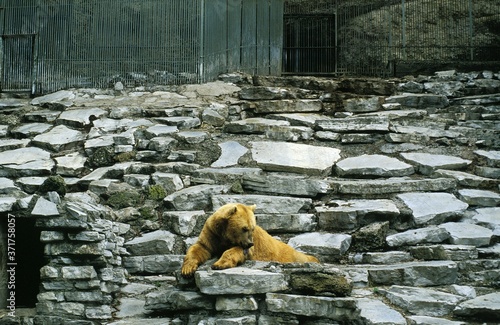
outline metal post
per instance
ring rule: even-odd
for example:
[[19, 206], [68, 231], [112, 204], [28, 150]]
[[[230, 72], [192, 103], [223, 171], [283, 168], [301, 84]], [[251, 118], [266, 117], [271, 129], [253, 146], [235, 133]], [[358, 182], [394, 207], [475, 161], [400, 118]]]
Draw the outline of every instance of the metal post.
[[473, 31], [474, 33], [473, 26], [473, 7], [472, 0], [469, 0], [469, 31], [470, 51], [470, 60], [473, 61], [474, 59], [474, 52]]
[[402, 56], [405, 60], [406, 58], [406, 15], [405, 0], [402, 0]]
[[204, 38], [205, 27], [204, 18], [205, 14], [204, 9], [205, 9], [204, 0], [200, 0], [200, 31], [199, 29], [200, 37], [200, 43], [199, 41], [200, 50], [199, 61], [200, 59], [199, 66], [199, 81], [204, 82], [204, 50], [205, 49]]

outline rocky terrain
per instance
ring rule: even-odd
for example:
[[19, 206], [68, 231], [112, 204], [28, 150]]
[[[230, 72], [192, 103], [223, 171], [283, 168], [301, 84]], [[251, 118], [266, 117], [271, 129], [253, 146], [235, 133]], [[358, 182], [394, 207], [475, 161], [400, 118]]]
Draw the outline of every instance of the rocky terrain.
[[[45, 264], [40, 268], [40, 287], [34, 312], [11, 317], [5, 312], [0, 324], [309, 324], [499, 324], [500, 314], [500, 122], [500, 74], [487, 71], [463, 73], [444, 70], [433, 75], [386, 80], [374, 79], [343, 79], [254, 77], [238, 74], [224, 75], [216, 82], [199, 85], [126, 88], [118, 81], [112, 89], [69, 89], [32, 99], [4, 98], [0, 101], [0, 213], [35, 219], [40, 238], [16, 238], [43, 244]], [[297, 249], [319, 257], [321, 264], [287, 265], [250, 261], [240, 267], [222, 271], [211, 271], [209, 262], [198, 271], [192, 280], [180, 279], [179, 272], [185, 250], [193, 242], [210, 213], [229, 201], [255, 205], [258, 224]]]

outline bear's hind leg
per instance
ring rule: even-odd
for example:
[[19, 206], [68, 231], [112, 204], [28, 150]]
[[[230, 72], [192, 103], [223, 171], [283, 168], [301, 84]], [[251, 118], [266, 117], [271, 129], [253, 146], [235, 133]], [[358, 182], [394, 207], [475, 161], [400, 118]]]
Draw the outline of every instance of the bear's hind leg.
[[225, 251], [222, 255], [219, 260], [215, 262], [212, 266], [213, 269], [220, 270], [235, 267], [243, 263], [246, 259], [245, 255], [245, 250], [238, 246], [237, 247], [233, 247]]

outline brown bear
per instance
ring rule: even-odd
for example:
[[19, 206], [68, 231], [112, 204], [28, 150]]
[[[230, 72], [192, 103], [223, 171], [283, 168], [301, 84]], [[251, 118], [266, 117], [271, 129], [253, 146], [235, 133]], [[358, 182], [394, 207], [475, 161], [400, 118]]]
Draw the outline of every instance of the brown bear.
[[297, 251], [290, 246], [272, 237], [263, 229], [256, 224], [256, 219], [254, 215], [256, 205], [248, 206], [237, 203], [230, 203], [221, 207], [208, 218], [200, 234], [197, 242], [188, 249], [181, 271], [182, 277], [192, 277], [199, 266], [212, 257], [221, 257], [212, 265], [212, 269], [225, 269], [237, 266], [247, 260], [272, 261], [284, 263], [297, 262], [301, 263], [310, 262], [320, 263], [317, 258]]

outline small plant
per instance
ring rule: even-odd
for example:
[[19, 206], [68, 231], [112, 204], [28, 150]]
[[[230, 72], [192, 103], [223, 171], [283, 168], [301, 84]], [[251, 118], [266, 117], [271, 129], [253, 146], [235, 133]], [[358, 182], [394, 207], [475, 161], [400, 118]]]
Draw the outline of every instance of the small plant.
[[136, 206], [140, 205], [142, 201], [142, 197], [138, 192], [134, 191], [120, 191], [122, 192], [117, 192], [111, 195], [107, 201], [107, 202], [111, 207], [119, 209]]
[[52, 192], [57, 192], [59, 195], [64, 196], [67, 192], [66, 184], [63, 177], [59, 175], [55, 175], [53, 176], [49, 176], [43, 183], [40, 188], [41, 193]]
[[149, 199], [157, 201], [162, 200], [168, 195], [162, 185], [153, 185], [149, 187], [148, 192], [148, 197]]

